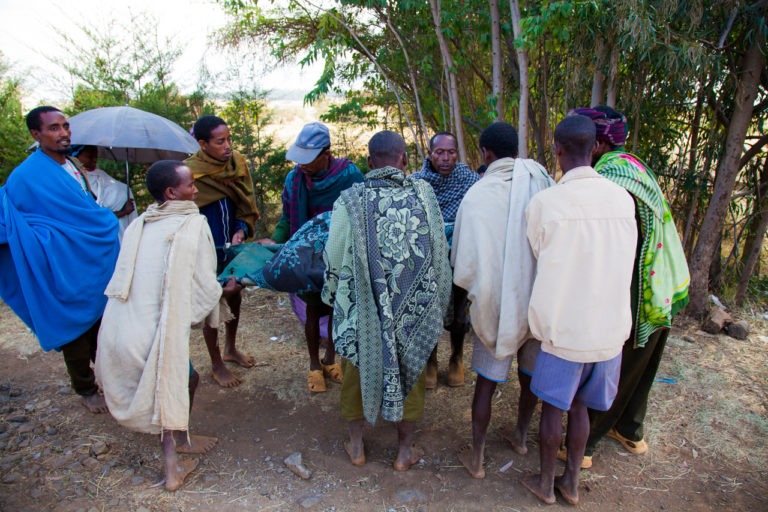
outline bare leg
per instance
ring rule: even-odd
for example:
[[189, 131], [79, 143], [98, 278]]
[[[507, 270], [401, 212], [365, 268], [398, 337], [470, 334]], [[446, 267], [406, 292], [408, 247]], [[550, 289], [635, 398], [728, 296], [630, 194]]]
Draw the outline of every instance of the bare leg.
[[567, 456], [566, 467], [563, 475], [555, 479], [554, 485], [568, 503], [572, 505], [577, 505], [579, 501], [578, 485], [579, 481], [579, 472], [584, 454], [589, 433], [589, 419], [587, 407], [580, 402], [574, 401], [568, 413], [567, 435], [566, 439], [567, 445]]
[[557, 450], [562, 436], [562, 410], [546, 402], [542, 402], [542, 408], [540, 428], [540, 473], [525, 478], [520, 482], [545, 504], [555, 503], [554, 484], [556, 457]]
[[161, 441], [165, 470], [165, 488], [169, 491], [174, 491], [182, 486], [186, 478], [197, 466], [199, 461], [193, 459], [179, 462], [176, 452], [175, 439], [178, 434], [184, 432], [174, 431], [165, 431]]
[[393, 465], [396, 471], [406, 471], [420, 460], [424, 454], [423, 450], [415, 445], [414, 440], [414, 436], [416, 424], [410, 421], [402, 421], [397, 423], [399, 447], [397, 457]]
[[485, 471], [483, 467], [484, 457], [484, 450], [488, 427], [492, 412], [492, 396], [498, 384], [478, 375], [474, 393], [472, 408], [472, 430], [473, 436], [472, 445], [464, 448], [459, 454], [459, 459], [473, 478], [481, 479], [485, 477]]
[[[325, 354], [322, 361], [322, 365], [332, 365], [335, 361], [335, 347], [332, 339], [329, 339], [326, 345]], [[329, 331], [329, 338], [331, 335], [330, 330], [332, 325], [333, 315], [333, 310], [329, 307], [325, 307], [320, 311], [318, 318], [318, 339], [319, 341], [320, 321], [321, 317], [327, 314], [329, 317], [328, 321]], [[319, 346], [318, 351], [319, 353]]]
[[241, 366], [246, 368], [253, 367], [255, 363], [255, 359], [251, 356], [243, 354], [236, 349], [236, 338], [239, 322], [242, 299], [242, 289], [237, 292], [227, 297], [226, 300], [234, 317], [231, 321], [226, 322], [225, 327], [226, 338], [223, 356], [223, 360], [227, 362], [234, 362]]
[[310, 361], [310, 370], [322, 370], [319, 358], [320, 338], [320, 328], [319, 324], [323, 311], [322, 307], [306, 304], [306, 313], [305, 334]]
[[428, 360], [426, 368], [425, 385], [425, 389], [433, 389], [436, 387], [437, 383], [438, 363], [437, 365], [437, 352], [438, 348], [435, 346]]
[[538, 398], [530, 389], [531, 377], [518, 370], [518, 377], [520, 385], [520, 395], [518, 405], [518, 410], [517, 423], [513, 432], [506, 438], [510, 443], [514, 451], [519, 454], [523, 455], [527, 453], [527, 435], [533, 413], [538, 402]]
[[[194, 454], [201, 454], [206, 453], [212, 449], [219, 440], [215, 437], [197, 435], [193, 435], [183, 431], [170, 431], [174, 434], [175, 449], [177, 453]], [[188, 392], [189, 390], [190, 413], [193, 405], [195, 392], [199, 382], [199, 373], [193, 369], [189, 379]]]
[[349, 422], [349, 440], [344, 443], [345, 450], [352, 464], [356, 466], [362, 466], [366, 463], [364, 451], [363, 434], [364, 420], [354, 420]]
[[80, 395], [81, 402], [88, 410], [90, 412], [96, 414], [104, 413], [109, 412], [104, 397], [98, 393], [95, 393], [91, 395]]
[[450, 329], [450, 337], [452, 352], [449, 362], [449, 368], [447, 380], [448, 385], [454, 387], [463, 386], [464, 382], [463, 351], [464, 340], [467, 329], [467, 320], [466, 316], [467, 304], [467, 291], [453, 285], [453, 313], [454, 317]]
[[241, 384], [241, 381], [226, 368], [220, 351], [218, 345], [218, 329], [205, 325], [203, 328], [203, 333], [206, 345], [211, 361], [213, 379], [221, 386], [227, 388], [232, 388]]

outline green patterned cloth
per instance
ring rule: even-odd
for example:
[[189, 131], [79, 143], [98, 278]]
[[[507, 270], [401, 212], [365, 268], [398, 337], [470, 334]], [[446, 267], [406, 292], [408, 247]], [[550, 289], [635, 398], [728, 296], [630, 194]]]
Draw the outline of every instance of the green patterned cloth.
[[373, 424], [379, 415], [386, 421], [402, 421], [405, 399], [419, 378], [442, 331], [443, 320], [451, 291], [451, 273], [442, 217], [434, 192], [427, 182], [406, 177], [398, 168], [387, 167], [367, 173], [364, 183], [346, 189], [335, 203], [325, 255], [326, 277], [322, 295], [323, 301], [334, 307], [332, 337], [338, 354], [359, 368], [365, 420]]
[[637, 288], [633, 303], [637, 305], [634, 314], [635, 347], [644, 347], [650, 335], [658, 329], [671, 326], [672, 317], [688, 303], [689, 272], [683, 249], [668, 205], [653, 173], [643, 161], [620, 148], [602, 156], [595, 166], [597, 172], [626, 189], [635, 200], [640, 229], [641, 244], [637, 259]]

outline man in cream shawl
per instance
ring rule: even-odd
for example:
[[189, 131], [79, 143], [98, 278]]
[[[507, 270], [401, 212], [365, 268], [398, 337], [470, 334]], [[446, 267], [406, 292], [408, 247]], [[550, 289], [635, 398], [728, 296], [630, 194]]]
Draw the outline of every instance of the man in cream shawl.
[[525, 209], [534, 194], [554, 184], [544, 168], [533, 160], [516, 158], [518, 153], [518, 138], [515, 129], [507, 123], [497, 121], [485, 129], [480, 136], [480, 147], [487, 169], [484, 177], [467, 192], [457, 214], [451, 257], [454, 284], [468, 291], [474, 338], [472, 366], [477, 375], [472, 411], [473, 443], [460, 451], [459, 458], [473, 478], [484, 478], [483, 460], [486, 435], [491, 413], [491, 399], [498, 383], [506, 382], [514, 353], [518, 353], [518, 374], [521, 385], [517, 427], [507, 437], [517, 453], [525, 453], [527, 430], [537, 400], [528, 387], [537, 349], [534, 341], [526, 342], [530, 336], [528, 324], [528, 307], [535, 271], [535, 261], [526, 237]]
[[[194, 393], [199, 377], [189, 363], [189, 336], [191, 326], [205, 321], [206, 325], [217, 326], [219, 322], [219, 301], [223, 290], [216, 277], [216, 256], [208, 224], [193, 202], [197, 192], [192, 174], [187, 166], [177, 161], [160, 161], [151, 166], [147, 175], [147, 187], [158, 202], [151, 205], [126, 231], [115, 271], [105, 293], [109, 297], [99, 334], [96, 371], [111, 413], [119, 423], [133, 430], [160, 435], [165, 464], [165, 485], [168, 490], [177, 490], [197, 464], [197, 460], [178, 461], [175, 453], [205, 453], [218, 441], [211, 437], [188, 435], [189, 414]], [[224, 289], [225, 296], [239, 286], [232, 280]]]

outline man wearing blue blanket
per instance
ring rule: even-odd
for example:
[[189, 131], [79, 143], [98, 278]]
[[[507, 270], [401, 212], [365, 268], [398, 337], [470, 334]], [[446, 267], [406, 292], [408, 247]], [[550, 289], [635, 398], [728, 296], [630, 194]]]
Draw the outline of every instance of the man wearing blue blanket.
[[101, 318], [106, 302], [104, 291], [113, 272], [119, 249], [117, 219], [111, 211], [98, 205], [84, 173], [67, 156], [70, 144], [70, 129], [66, 116], [55, 107], [41, 106], [29, 112], [25, 120], [30, 133], [39, 144], [39, 148], [14, 170], [0, 192], [0, 296], [36, 335], [43, 351], [54, 349], [62, 351], [73, 388], [89, 411], [96, 413], [107, 412], [106, 404], [98, 389], [90, 363], [95, 360], [97, 335]]

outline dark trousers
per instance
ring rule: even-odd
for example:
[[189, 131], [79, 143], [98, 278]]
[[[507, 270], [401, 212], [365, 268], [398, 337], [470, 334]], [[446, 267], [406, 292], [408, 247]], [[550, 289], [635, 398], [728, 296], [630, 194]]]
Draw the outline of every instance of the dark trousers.
[[76, 393], [82, 396], [89, 396], [95, 394], [98, 390], [95, 380], [95, 376], [90, 363], [95, 361], [97, 345], [97, 340], [101, 319], [99, 319], [95, 324], [84, 333], [74, 340], [62, 346], [61, 349], [70, 378], [72, 387]]
[[589, 410], [590, 424], [590, 432], [585, 455], [592, 455], [598, 442], [613, 428], [626, 438], [635, 442], [644, 438], [643, 423], [646, 415], [649, 396], [663, 353], [670, 330], [666, 328], [653, 332], [644, 348], [634, 348], [634, 332], [623, 346], [620, 379], [616, 398], [608, 411]]

